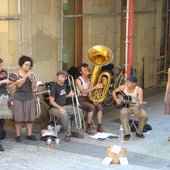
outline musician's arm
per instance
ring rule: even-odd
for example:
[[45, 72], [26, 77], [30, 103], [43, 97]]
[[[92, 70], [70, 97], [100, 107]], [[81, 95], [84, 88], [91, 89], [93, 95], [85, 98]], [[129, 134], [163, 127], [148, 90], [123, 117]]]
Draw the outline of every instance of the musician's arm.
[[0, 80], [0, 85], [5, 84], [9, 84], [9, 80], [7, 79], [2, 79], [4, 80]]
[[143, 102], [143, 91], [140, 87], [137, 92], [138, 100], [138, 105], [141, 106]]
[[112, 92], [112, 96], [117, 104], [120, 104], [121, 102], [121, 100], [117, 98], [116, 93], [122, 91], [124, 91], [125, 87], [125, 85], [122, 85], [120, 86], [114, 90]]
[[55, 94], [55, 89], [51, 89], [49, 99], [49, 103], [54, 107], [58, 109], [59, 109], [60, 113], [65, 113], [66, 111], [62, 106], [55, 102], [55, 97], [53, 96], [55, 96], [54, 92]]
[[6, 86], [8, 89], [14, 86], [15, 84], [16, 86], [16, 80], [15, 82], [11, 81], [8, 82], [10, 83]]
[[7, 89], [8, 88], [9, 88], [16, 84], [17, 83], [9, 80], [9, 79], [5, 79], [0, 81], [0, 85], [5, 84]]
[[167, 98], [168, 89], [170, 88], [170, 67], [168, 70], [168, 81], [166, 87], [165, 95], [164, 98], [164, 102], [166, 102]]
[[60, 110], [62, 107], [63, 106], [61, 106], [55, 102], [55, 98], [53, 96], [49, 96], [49, 101], [52, 106]]
[[31, 81], [31, 89], [33, 90], [35, 88], [36, 84], [36, 80], [32, 80], [34, 81]]
[[18, 72], [17, 72], [13, 74], [16, 75], [17, 79], [18, 78], [15, 83], [15, 85], [19, 88], [24, 84], [26, 77], [20, 78], [19, 79]]
[[97, 89], [97, 86], [96, 86], [86, 89], [85, 90], [80, 79], [78, 79], [80, 78], [76, 79], [76, 85], [80, 92], [80, 93], [85, 94], [87, 94], [96, 89]]
[[164, 102], [166, 102], [166, 101], [168, 90], [170, 87], [170, 86], [167, 82], [166, 89], [164, 98]]
[[[25, 80], [31, 76], [32, 72], [28, 72], [24, 77], [20, 78], [18, 76], [18, 80], [16, 82], [16, 86], [19, 88], [24, 84]], [[31, 86], [32, 89], [36, 88], [35, 87], [36, 81], [33, 80], [31, 83], [32, 83]], [[14, 73], [17, 77], [18, 75], [17, 74], [19, 73]]]
[[73, 97], [75, 96], [75, 93], [71, 91], [71, 93], [70, 91], [67, 95], [66, 93], [66, 98]]

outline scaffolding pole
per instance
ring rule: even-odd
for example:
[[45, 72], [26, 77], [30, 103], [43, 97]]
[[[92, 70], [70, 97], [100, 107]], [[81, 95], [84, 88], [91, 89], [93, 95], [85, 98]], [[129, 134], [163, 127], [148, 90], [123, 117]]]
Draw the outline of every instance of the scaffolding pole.
[[0, 21], [4, 21], [15, 20], [19, 20], [19, 17], [18, 16], [10, 17], [1, 16], [0, 19]]
[[[164, 74], [168, 72], [166, 72], [167, 66], [167, 54], [168, 38], [168, 33], [169, 17], [169, 0], [167, 0], [166, 3], [166, 16], [165, 31], [165, 42], [164, 40], [165, 46], [165, 54], [161, 56], [156, 57], [156, 54], [155, 57], [155, 85], [159, 84], [158, 83], [157, 80], [157, 76], [160, 76], [160, 74], [163, 74], [163, 80], [164, 82], [166, 78], [166, 74]], [[158, 62], [161, 63], [160, 61], [162, 60], [163, 62], [163, 67], [162, 71], [161, 69], [158, 70]], [[157, 4], [156, 6], [156, 0], [155, 1], [155, 11], [156, 9]], [[160, 65], [159, 65], [159, 68], [162, 66]], [[155, 47], [155, 43], [154, 41], [154, 45]], [[156, 15], [156, 13], [154, 14]], [[156, 18], [156, 16], [154, 17]], [[156, 27], [154, 28], [156, 29]], [[156, 30], [154, 31], [156, 32]]]
[[61, 69], [64, 69], [62, 67], [63, 67], [62, 63], [63, 55], [63, 21], [64, 17], [63, 12], [63, 6], [64, 2], [65, 1], [61, 0], [61, 19], [60, 30], [61, 34], [60, 45], [60, 57], [59, 61], [61, 64], [59, 65], [61, 65]]
[[21, 57], [22, 53], [22, 29], [21, 14], [21, 0], [18, 0], [18, 19], [19, 17], [18, 24], [18, 40], [19, 44], [18, 42], [19, 46], [18, 48], [19, 52], [19, 57]]
[[[164, 69], [166, 73], [166, 69], [168, 72], [167, 63], [167, 56], [168, 42], [168, 35], [169, 21], [169, 0], [167, 0], [166, 3], [166, 21], [165, 36], [165, 62]], [[164, 73], [164, 82], [165, 80], [166, 76]]]
[[28, 27], [29, 27], [28, 31], [29, 37], [29, 52], [31, 57], [33, 57], [32, 54], [32, 0], [29, 0], [29, 22]]

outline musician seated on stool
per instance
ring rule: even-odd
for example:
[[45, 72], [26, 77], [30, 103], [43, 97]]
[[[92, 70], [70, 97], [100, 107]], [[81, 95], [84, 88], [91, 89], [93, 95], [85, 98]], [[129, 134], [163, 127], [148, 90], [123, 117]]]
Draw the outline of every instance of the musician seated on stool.
[[134, 116], [139, 118], [139, 123], [138, 127], [136, 131], [136, 136], [140, 138], [144, 138], [144, 136], [142, 132], [144, 127], [144, 126], [148, 120], [148, 117], [145, 111], [141, 108], [143, 101], [143, 90], [139, 87], [137, 85], [137, 77], [133, 75], [132, 75], [128, 77], [126, 82], [125, 84], [120, 86], [114, 90], [112, 91], [112, 95], [116, 103], [119, 105], [122, 103], [121, 99], [118, 98], [117, 95], [118, 92], [124, 92], [126, 95], [131, 97], [132, 103], [136, 103], [136, 105], [130, 105], [129, 103], [129, 108], [123, 107], [120, 111], [120, 119], [124, 129], [125, 137], [124, 135], [124, 140], [129, 140], [130, 136], [130, 134], [129, 123], [128, 118], [130, 114], [134, 114]]
[[96, 89], [101, 89], [103, 87], [102, 84], [97, 84], [93, 87], [90, 87], [90, 78], [89, 80], [90, 71], [88, 67], [88, 64], [84, 63], [79, 67], [79, 69], [81, 76], [79, 76], [76, 80], [77, 92], [78, 90], [79, 96], [79, 100], [81, 109], [82, 109], [87, 112], [87, 124], [86, 133], [91, 134], [93, 134], [93, 132], [91, 128], [91, 124], [94, 111], [98, 112], [97, 113], [97, 118], [98, 124], [97, 131], [100, 132], [104, 132], [104, 130], [101, 124], [102, 122], [102, 111], [103, 109], [101, 104], [94, 105], [93, 102], [88, 99], [88, 93]]
[[72, 92], [67, 93], [66, 89], [67, 85], [66, 86], [65, 82], [67, 79], [68, 74], [66, 71], [62, 70], [60, 71], [58, 71], [56, 77], [56, 83], [53, 84], [50, 89], [50, 94], [49, 99], [51, 107], [50, 106], [49, 114], [53, 116], [53, 117], [60, 118], [63, 129], [65, 132], [65, 134], [64, 141], [68, 142], [70, 141], [70, 137], [74, 137], [83, 138], [85, 137], [78, 132], [76, 130], [75, 132], [71, 132], [71, 123], [70, 121], [72, 116], [74, 116], [74, 110], [72, 105], [66, 105], [66, 98], [75, 96], [74, 95], [74, 93]]

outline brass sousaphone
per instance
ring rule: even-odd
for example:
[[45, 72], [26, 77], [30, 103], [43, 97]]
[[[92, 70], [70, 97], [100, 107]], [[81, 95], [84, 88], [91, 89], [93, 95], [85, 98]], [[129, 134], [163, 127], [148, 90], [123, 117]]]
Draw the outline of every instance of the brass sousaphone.
[[94, 65], [92, 73], [90, 87], [94, 87], [96, 84], [100, 84], [99, 83], [103, 85], [103, 87], [102, 89], [98, 89], [94, 90], [88, 94], [89, 99], [96, 105], [103, 102], [107, 95], [111, 81], [111, 77], [110, 73], [105, 71], [106, 72], [101, 72], [101, 70], [102, 66], [106, 65], [112, 62], [113, 58], [113, 54], [111, 50], [107, 47], [102, 45], [96, 45], [92, 47], [88, 50], [88, 57], [89, 59]]

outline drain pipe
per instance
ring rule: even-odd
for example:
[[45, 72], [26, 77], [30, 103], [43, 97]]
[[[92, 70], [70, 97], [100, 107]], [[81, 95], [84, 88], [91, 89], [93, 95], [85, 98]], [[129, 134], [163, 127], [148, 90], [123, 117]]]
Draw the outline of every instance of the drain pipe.
[[129, 24], [128, 28], [129, 26], [128, 33], [128, 69], [127, 74], [129, 75], [131, 74], [131, 70], [133, 57], [133, 35], [134, 19], [134, 0], [130, 0], [129, 3]]
[[125, 79], [127, 79], [128, 73], [128, 33], [129, 19], [129, 0], [127, 0], [126, 15], [126, 33], [125, 48], [125, 74], [124, 72], [125, 76]]

